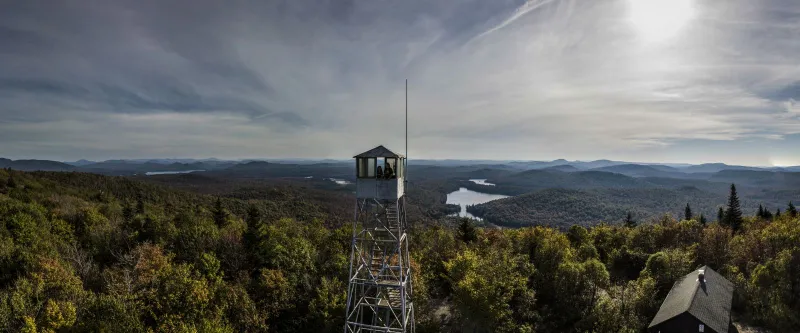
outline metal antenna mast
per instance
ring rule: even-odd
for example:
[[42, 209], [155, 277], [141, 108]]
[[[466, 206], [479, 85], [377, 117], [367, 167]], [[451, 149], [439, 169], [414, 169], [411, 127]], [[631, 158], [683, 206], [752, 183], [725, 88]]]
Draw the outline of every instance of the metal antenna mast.
[[[356, 202], [351, 251], [344, 333], [398, 333], [415, 332], [412, 280], [408, 245], [405, 194], [407, 167], [405, 156], [393, 152], [382, 145], [354, 157], [356, 161]], [[407, 148], [407, 79], [406, 81], [406, 152]], [[391, 171], [381, 174], [380, 169]]]

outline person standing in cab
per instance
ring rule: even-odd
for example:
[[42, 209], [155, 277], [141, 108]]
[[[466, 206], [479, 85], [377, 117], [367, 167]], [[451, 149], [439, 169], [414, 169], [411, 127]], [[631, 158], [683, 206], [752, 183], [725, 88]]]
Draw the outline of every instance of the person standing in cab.
[[393, 177], [393, 170], [390, 163], [388, 163], [386, 164], [385, 173], [385, 178], [388, 179], [392, 179]]

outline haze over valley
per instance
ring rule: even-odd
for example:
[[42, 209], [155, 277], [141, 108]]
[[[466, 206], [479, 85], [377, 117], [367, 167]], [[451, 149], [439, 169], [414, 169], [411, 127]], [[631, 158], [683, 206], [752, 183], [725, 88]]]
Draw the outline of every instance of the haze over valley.
[[[800, 166], [772, 167], [755, 167], [714, 163], [694, 165], [690, 164], [646, 164], [607, 160], [587, 161], [519, 161], [413, 160], [409, 160], [410, 193], [426, 192], [425, 201], [414, 201], [427, 220], [438, 220], [465, 209], [460, 215], [475, 217], [497, 226], [516, 227], [542, 225], [565, 229], [574, 224], [589, 226], [602, 222], [620, 223], [629, 211], [640, 222], [651, 222], [668, 213], [679, 217], [687, 203], [710, 219], [715, 219], [718, 208], [724, 205], [731, 183], [737, 184], [745, 213], [752, 214], [761, 206], [772, 211], [782, 208], [790, 201], [800, 202]], [[15, 160], [1, 159], [0, 167], [28, 171], [56, 171], [83, 172], [130, 177], [138, 180], [208, 193], [231, 194], [249, 187], [291, 186], [331, 192], [342, 199], [351, 198], [355, 190], [355, 163], [351, 160], [290, 160], [155, 159], [63, 162], [43, 160]], [[215, 184], [226, 184], [224, 189], [217, 189]], [[346, 221], [348, 214], [337, 218]]]

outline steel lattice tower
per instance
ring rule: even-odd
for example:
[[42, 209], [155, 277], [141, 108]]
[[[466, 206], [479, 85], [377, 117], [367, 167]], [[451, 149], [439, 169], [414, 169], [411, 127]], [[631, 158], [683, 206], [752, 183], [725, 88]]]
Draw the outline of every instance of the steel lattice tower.
[[[408, 243], [403, 174], [405, 160], [403, 156], [394, 153], [383, 147], [383, 145], [355, 157], [357, 161], [357, 198], [352, 242], [345, 326], [344, 333], [373, 332], [414, 332], [414, 315], [412, 297], [411, 269], [409, 263]], [[377, 170], [380, 160], [384, 160], [384, 166], [389, 165], [395, 174], [391, 176], [381, 176]]]

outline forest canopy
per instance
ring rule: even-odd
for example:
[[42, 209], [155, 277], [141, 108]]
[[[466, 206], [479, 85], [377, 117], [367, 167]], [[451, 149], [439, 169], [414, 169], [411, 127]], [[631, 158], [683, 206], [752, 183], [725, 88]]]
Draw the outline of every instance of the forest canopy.
[[[297, 193], [225, 196], [192, 193], [124, 178], [74, 173], [38, 172], [30, 173], [0, 169], [0, 330], [16, 332], [338, 332], [342, 331], [351, 229], [348, 223], [331, 223], [331, 217], [317, 197]], [[783, 333], [800, 329], [800, 218], [788, 205], [779, 216], [735, 216], [737, 212], [701, 224], [698, 213], [690, 220], [665, 216], [654, 222], [638, 221], [635, 226], [600, 224], [592, 227], [572, 226], [562, 230], [540, 226], [515, 229], [477, 228], [466, 220], [453, 227], [438, 222], [416, 223], [410, 232], [417, 324], [418, 332], [638, 332], [647, 326], [675, 280], [702, 265], [710, 266], [735, 284], [734, 319]]]

